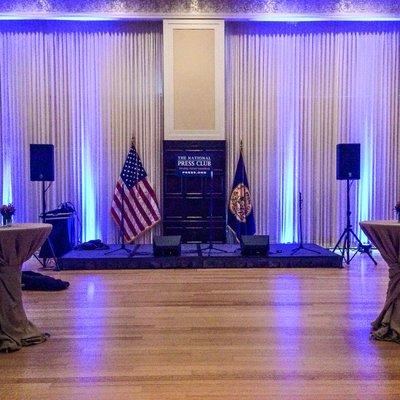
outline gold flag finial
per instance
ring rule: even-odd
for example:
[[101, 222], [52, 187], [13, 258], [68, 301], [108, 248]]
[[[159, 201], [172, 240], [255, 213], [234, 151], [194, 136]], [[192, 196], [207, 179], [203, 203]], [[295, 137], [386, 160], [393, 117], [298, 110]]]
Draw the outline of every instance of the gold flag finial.
[[133, 135], [131, 138], [131, 146], [135, 146], [135, 139]]
[[240, 151], [244, 150], [243, 149], [243, 141], [244, 140], [240, 139]]

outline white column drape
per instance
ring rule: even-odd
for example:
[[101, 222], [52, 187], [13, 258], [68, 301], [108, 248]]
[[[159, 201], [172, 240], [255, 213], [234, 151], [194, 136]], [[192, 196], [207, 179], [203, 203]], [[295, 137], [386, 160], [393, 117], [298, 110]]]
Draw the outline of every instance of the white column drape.
[[[82, 225], [82, 241], [97, 238], [114, 243], [118, 236], [117, 230], [110, 216], [111, 201], [115, 185], [133, 137], [147, 173], [160, 201], [161, 180], [162, 72], [162, 27], [159, 22], [129, 24], [122, 29], [90, 27], [86, 29], [84, 24], [78, 29], [40, 28], [29, 31], [8, 31], [0, 33], [0, 132], [2, 145], [0, 159], [2, 179], [2, 202], [14, 201], [17, 210], [16, 221], [36, 221], [41, 208], [40, 201], [40, 183], [29, 182], [29, 143], [53, 143], [55, 147], [55, 182], [48, 191], [48, 208], [52, 208], [64, 201], [70, 201], [75, 205]], [[148, 233], [141, 241], [151, 240]]]
[[305, 24], [229, 23], [226, 30], [226, 99], [228, 163], [228, 183], [232, 181], [239, 152], [240, 138], [243, 138], [245, 161], [255, 210], [257, 233], [270, 234], [272, 242], [291, 242], [297, 240], [298, 212], [298, 191], [303, 194], [303, 232], [305, 241], [334, 246], [346, 224], [345, 182], [336, 180], [336, 143], [361, 143], [361, 179], [353, 184], [351, 191], [352, 222], [359, 236], [358, 220], [394, 218], [393, 207], [400, 193], [400, 159], [399, 155], [400, 119], [400, 24], [392, 24], [382, 29], [371, 24], [357, 31], [357, 24], [351, 30], [340, 24], [320, 25]]

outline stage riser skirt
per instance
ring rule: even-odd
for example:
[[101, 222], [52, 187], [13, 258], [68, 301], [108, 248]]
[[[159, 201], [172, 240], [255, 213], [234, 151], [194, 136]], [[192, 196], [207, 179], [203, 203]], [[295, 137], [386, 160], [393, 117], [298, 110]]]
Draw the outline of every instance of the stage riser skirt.
[[[133, 246], [127, 246], [128, 250], [136, 250], [135, 255], [131, 256], [123, 249], [107, 255], [105, 250], [74, 250], [66, 254], [58, 260], [61, 270], [91, 270], [114, 269], [163, 269], [186, 268], [190, 269], [207, 268], [335, 268], [342, 268], [342, 256], [314, 244], [305, 244], [304, 248], [293, 254], [291, 253], [299, 246], [295, 244], [271, 244], [269, 256], [242, 256], [238, 245], [214, 245], [215, 249], [210, 252], [207, 250], [199, 251], [199, 246], [195, 244], [184, 244], [182, 248], [181, 257], [153, 257], [153, 245], [141, 245], [137, 248]], [[118, 245], [111, 245], [110, 250], [117, 249]], [[219, 248], [228, 252], [226, 253], [218, 252]], [[207, 247], [203, 243], [202, 248]]]

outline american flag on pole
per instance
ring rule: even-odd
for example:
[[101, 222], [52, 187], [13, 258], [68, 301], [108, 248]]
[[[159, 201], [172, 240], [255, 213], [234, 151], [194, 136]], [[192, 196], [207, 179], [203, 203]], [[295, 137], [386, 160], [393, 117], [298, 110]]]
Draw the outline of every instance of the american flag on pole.
[[117, 181], [112, 203], [111, 210], [112, 217], [119, 227], [121, 227], [126, 241], [131, 242], [141, 234], [155, 225], [161, 220], [161, 217], [155, 193], [147, 179], [147, 174], [136, 151], [134, 144], [132, 144], [120, 175]]

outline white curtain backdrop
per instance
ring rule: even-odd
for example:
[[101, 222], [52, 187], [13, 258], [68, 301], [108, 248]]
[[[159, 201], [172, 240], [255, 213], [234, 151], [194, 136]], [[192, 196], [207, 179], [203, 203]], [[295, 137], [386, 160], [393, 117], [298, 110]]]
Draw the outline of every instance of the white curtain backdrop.
[[[399, 24], [388, 24], [382, 29], [378, 23], [326, 24], [309, 23], [295, 24], [254, 23], [227, 23], [226, 36], [226, 97], [227, 185], [230, 189], [239, 152], [240, 138], [244, 143], [244, 154], [255, 211], [257, 233], [270, 234], [272, 242], [291, 242], [297, 240], [297, 203], [299, 190], [303, 195], [303, 226], [305, 241], [326, 245], [334, 245], [345, 226], [345, 182], [336, 180], [336, 143], [361, 142], [361, 179], [352, 185], [351, 194], [354, 228], [358, 231], [358, 220], [394, 218], [393, 207], [400, 194], [400, 158], [399, 154], [400, 118], [400, 41]], [[161, 203], [162, 75], [162, 24], [158, 22], [61, 24], [57, 22], [33, 24], [20, 22], [0, 29], [0, 174], [2, 178], [0, 193], [3, 203], [14, 202], [17, 208], [16, 221], [37, 221], [40, 210], [40, 182], [29, 182], [29, 143], [51, 143], [55, 144], [56, 180], [48, 192], [48, 208], [53, 208], [63, 201], [70, 201], [76, 206], [82, 225], [83, 241], [96, 238], [112, 243], [117, 240], [117, 231], [110, 217], [110, 206], [115, 184], [133, 136], [145, 168]], [[151, 234], [146, 234], [140, 242], [151, 242]]]
[[354, 229], [361, 236], [358, 225], [359, 220], [394, 218], [393, 206], [400, 195], [400, 158], [399, 154], [400, 118], [400, 25], [389, 24], [383, 27], [371, 24], [294, 24], [232, 23], [227, 25], [226, 46], [226, 88], [228, 168], [228, 182], [232, 182], [234, 170], [239, 153], [240, 139], [244, 141], [244, 155], [255, 212], [257, 233], [268, 234], [273, 242], [292, 242], [297, 240], [298, 216], [298, 191], [303, 194], [303, 225], [304, 241], [334, 246], [346, 224], [345, 181], [336, 181], [336, 143], [361, 143], [361, 179], [353, 184], [351, 190], [351, 206]]
[[[1, 140], [0, 171], [2, 178], [2, 203], [14, 202], [17, 210], [16, 221], [37, 221], [41, 205], [40, 201], [41, 183], [29, 181], [29, 143], [51, 143], [55, 145], [55, 181], [48, 191], [48, 209], [55, 208], [60, 202], [71, 201], [75, 206], [82, 225], [82, 241], [98, 238], [108, 242], [115, 242], [118, 236], [116, 227], [110, 216], [111, 201], [115, 185], [133, 137], [144, 166], [160, 200], [160, 178], [162, 110], [162, 29], [161, 23], [137, 23], [121, 26], [117, 29], [112, 26], [78, 24], [61, 27], [56, 21], [48, 26], [21, 31], [11, 29], [0, 34], [0, 72]], [[151, 240], [148, 233], [141, 241]]]

